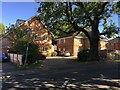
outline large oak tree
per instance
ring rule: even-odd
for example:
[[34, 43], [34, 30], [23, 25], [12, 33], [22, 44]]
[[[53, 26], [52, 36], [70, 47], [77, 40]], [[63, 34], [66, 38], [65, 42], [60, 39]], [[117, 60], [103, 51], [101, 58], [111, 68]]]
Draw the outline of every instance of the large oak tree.
[[[39, 2], [39, 6], [40, 5], [38, 9], [39, 17], [40, 21], [41, 21], [46, 25], [49, 30], [53, 32], [54, 35], [59, 36], [64, 33], [69, 33], [77, 31], [83, 32], [89, 40], [90, 44], [90, 52], [91, 56], [90, 59], [93, 60], [99, 60], [98, 48], [100, 39], [101, 34], [102, 35], [106, 35], [114, 34], [114, 24], [111, 19], [112, 14], [114, 14], [118, 11], [117, 4], [118, 3], [102, 2]], [[105, 28], [102, 30], [99, 29], [100, 24]], [[109, 20], [109, 24], [108, 22]]]

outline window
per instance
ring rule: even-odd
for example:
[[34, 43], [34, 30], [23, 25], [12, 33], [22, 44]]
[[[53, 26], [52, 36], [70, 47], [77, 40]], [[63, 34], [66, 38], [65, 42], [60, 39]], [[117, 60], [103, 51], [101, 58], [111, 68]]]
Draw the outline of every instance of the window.
[[81, 43], [81, 39], [79, 38], [78, 37], [78, 42]]
[[114, 49], [116, 49], [116, 46], [114, 42]]
[[81, 48], [79, 47], [77, 51], [80, 52]]
[[63, 47], [63, 51], [66, 51], [65, 47], [64, 49]]
[[48, 49], [48, 47], [43, 47], [43, 51], [47, 51]]
[[60, 47], [58, 50], [61, 51]]
[[59, 45], [61, 41], [59, 38]]
[[43, 36], [42, 40], [43, 39], [44, 40], [48, 40], [48, 36]]
[[65, 40], [64, 38], [64, 42], [65, 44]]
[[33, 36], [33, 40], [36, 40], [37, 39], [37, 35], [34, 34]]

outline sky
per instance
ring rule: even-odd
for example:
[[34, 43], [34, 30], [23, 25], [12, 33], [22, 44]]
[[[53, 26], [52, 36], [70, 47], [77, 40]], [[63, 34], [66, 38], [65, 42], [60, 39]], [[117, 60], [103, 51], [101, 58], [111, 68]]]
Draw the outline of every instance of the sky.
[[[5, 26], [9, 26], [9, 24], [15, 24], [17, 19], [27, 20], [28, 19], [35, 15], [37, 15], [37, 9], [39, 6], [39, 4], [34, 2], [2, 2], [1, 4], [0, 2], [0, 7], [3, 7], [1, 8], [0, 8], [0, 12], [2, 9], [2, 22]], [[113, 20], [116, 24], [118, 27], [118, 16], [117, 15], [113, 15], [112, 20], [113, 18]], [[0, 14], [0, 22], [1, 20], [1, 12]], [[100, 28], [102, 29], [101, 25]]]
[[32, 2], [2, 2], [2, 22], [5, 26], [9, 26], [9, 24], [15, 24], [17, 19], [27, 20], [28, 19], [35, 15], [37, 15], [37, 9], [39, 5], [38, 3]]

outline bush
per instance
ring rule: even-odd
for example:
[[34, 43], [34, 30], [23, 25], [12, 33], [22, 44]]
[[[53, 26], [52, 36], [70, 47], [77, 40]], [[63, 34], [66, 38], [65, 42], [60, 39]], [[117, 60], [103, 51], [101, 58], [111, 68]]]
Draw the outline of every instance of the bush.
[[78, 60], [83, 61], [87, 61], [89, 59], [90, 51], [89, 49], [84, 49], [78, 52]]
[[53, 51], [51, 56], [57, 56], [57, 52], [55, 50], [54, 53]]
[[51, 53], [48, 52], [46, 56], [49, 57], [51, 56]]
[[[36, 60], [40, 59], [40, 57], [38, 49], [38, 45], [33, 43], [34, 42], [30, 42], [29, 45], [28, 53], [27, 58], [27, 64], [31, 64], [35, 62]], [[22, 54], [23, 56], [23, 64], [25, 62], [25, 58], [27, 46], [27, 41], [18, 41], [14, 46], [9, 49], [9, 53], [13, 53]]]

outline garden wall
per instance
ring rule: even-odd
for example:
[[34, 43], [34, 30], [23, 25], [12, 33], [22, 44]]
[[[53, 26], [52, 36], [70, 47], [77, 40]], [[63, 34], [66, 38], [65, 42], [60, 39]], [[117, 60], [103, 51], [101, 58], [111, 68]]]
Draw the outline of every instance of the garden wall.
[[23, 55], [20, 54], [8, 53], [8, 55], [10, 59], [11, 62], [14, 63], [19, 66], [23, 65], [22, 58]]

